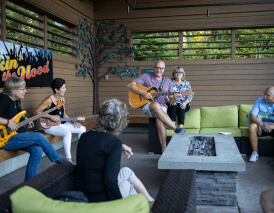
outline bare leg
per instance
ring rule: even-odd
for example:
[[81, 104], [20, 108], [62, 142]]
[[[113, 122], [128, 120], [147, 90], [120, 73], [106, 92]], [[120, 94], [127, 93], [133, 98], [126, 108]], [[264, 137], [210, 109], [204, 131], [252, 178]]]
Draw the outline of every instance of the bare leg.
[[183, 128], [184, 125], [182, 124], [177, 125], [180, 127], [178, 128]]
[[157, 117], [158, 118], [165, 124], [169, 126], [171, 129], [175, 130], [176, 128], [175, 124], [173, 122], [168, 115], [168, 114], [163, 111], [159, 103], [155, 102], [154, 102], [150, 104], [149, 109], [155, 113]]
[[151, 201], [155, 201], [154, 200], [149, 194], [142, 182], [139, 180], [137, 176], [136, 176], [133, 182], [132, 183], [137, 193], [141, 193], [142, 194], [146, 197], [149, 202]]
[[166, 147], [166, 130], [165, 125], [157, 116], [156, 120], [156, 124], [158, 132], [158, 134], [160, 142], [162, 149], [162, 154], [165, 151]]
[[260, 196], [260, 204], [264, 213], [273, 213], [274, 211], [274, 189], [270, 189], [270, 190], [263, 191]]
[[251, 123], [249, 127], [249, 137], [250, 143], [252, 150], [252, 151], [256, 151], [258, 154], [258, 137], [257, 135], [258, 127], [255, 123]]
[[71, 158], [67, 158], [67, 161], [74, 163], [73, 162]]

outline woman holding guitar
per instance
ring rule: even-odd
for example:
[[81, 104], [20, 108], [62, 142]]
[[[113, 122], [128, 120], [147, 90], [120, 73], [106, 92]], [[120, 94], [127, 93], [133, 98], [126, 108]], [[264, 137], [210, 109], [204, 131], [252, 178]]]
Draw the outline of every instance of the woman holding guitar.
[[[78, 120], [85, 119], [80, 117], [76, 118], [69, 118], [65, 111], [65, 107], [64, 105], [59, 109], [54, 110], [50, 113], [43, 116], [44, 119], [41, 119], [41, 124], [44, 129], [45, 133], [61, 137], [63, 137], [63, 141], [65, 153], [66, 157], [68, 161], [72, 162], [71, 155], [71, 141], [72, 133], [78, 133], [78, 140], [82, 133], [86, 132], [86, 128], [77, 122], [71, 123], [66, 121]], [[51, 83], [51, 87], [53, 91], [53, 95], [51, 95], [44, 99], [44, 101], [36, 108], [34, 113], [37, 114], [41, 113], [46, 110], [50, 109], [56, 106], [60, 102], [66, 102], [64, 97], [66, 90], [65, 80], [60, 78], [55, 78]]]
[[[170, 101], [168, 98], [167, 100], [169, 104], [169, 109], [168, 109], [170, 117], [174, 124], [175, 124], [176, 120], [176, 115], [178, 120], [178, 125], [181, 129], [184, 126], [185, 114], [190, 108], [190, 103], [193, 97], [193, 92], [192, 95], [188, 96], [182, 96], [178, 98], [176, 102]], [[185, 73], [183, 68], [178, 66], [176, 66], [173, 71], [172, 75], [173, 77], [173, 82], [172, 80], [173, 86], [173, 91], [176, 92], [188, 91], [192, 91], [192, 89], [189, 82], [185, 79]]]
[[11, 77], [6, 80], [4, 86], [3, 93], [0, 94], [0, 143], [0, 147], [5, 150], [22, 150], [28, 152], [30, 155], [28, 162], [25, 177], [25, 181], [32, 177], [36, 175], [39, 167], [43, 152], [47, 155], [49, 159], [53, 162], [61, 164], [72, 164], [61, 157], [52, 146], [50, 142], [45, 138], [43, 134], [35, 132], [27, 132], [23, 126], [28, 123], [30, 127], [33, 127], [33, 118], [28, 119], [22, 115], [26, 113], [25, 111], [21, 112], [22, 111], [20, 102], [24, 97], [27, 92], [25, 88], [26, 84], [24, 80], [18, 77]]

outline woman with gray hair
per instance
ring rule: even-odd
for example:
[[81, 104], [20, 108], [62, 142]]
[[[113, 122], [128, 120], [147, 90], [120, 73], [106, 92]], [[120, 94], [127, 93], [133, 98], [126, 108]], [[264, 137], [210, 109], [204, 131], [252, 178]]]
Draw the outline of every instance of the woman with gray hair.
[[[179, 97], [176, 101], [172, 101], [169, 99], [167, 99], [169, 106], [168, 110], [170, 117], [174, 124], [175, 124], [176, 120], [176, 116], [178, 120], [178, 124], [179, 128], [183, 128], [184, 124], [185, 117], [185, 113], [190, 109], [190, 103], [193, 97], [193, 95], [191, 96], [183, 96]], [[192, 91], [192, 89], [189, 82], [185, 79], [185, 73], [183, 68], [179, 66], [175, 66], [172, 74], [173, 92]]]
[[141, 181], [137, 178], [132, 170], [126, 167], [120, 169], [121, 155], [121, 150], [129, 157], [133, 154], [131, 148], [122, 143], [120, 139], [116, 136], [121, 133], [128, 123], [129, 114], [126, 105], [120, 101], [114, 98], [104, 102], [100, 110], [97, 122], [95, 129], [82, 134], [78, 144], [76, 157], [77, 161], [75, 176], [75, 189], [84, 192], [90, 202], [98, 202], [114, 200], [127, 197], [141, 192], [150, 201], [154, 200], [148, 193]]

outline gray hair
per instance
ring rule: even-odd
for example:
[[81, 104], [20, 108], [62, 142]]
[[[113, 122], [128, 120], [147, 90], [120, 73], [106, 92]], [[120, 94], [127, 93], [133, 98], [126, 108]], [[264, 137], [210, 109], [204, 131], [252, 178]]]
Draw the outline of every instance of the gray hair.
[[185, 77], [185, 73], [183, 68], [179, 66], [175, 66], [172, 73], [172, 80], [175, 80], [175, 78], [174, 74], [177, 73], [183, 73], [183, 76], [181, 80], [184, 81]]
[[94, 129], [99, 132], [109, 133], [115, 135], [119, 135], [128, 124], [129, 116], [127, 105], [115, 98], [108, 100], [104, 101], [100, 109], [99, 114], [97, 121], [97, 125]]
[[10, 96], [12, 95], [12, 90], [16, 90], [23, 86], [27, 86], [26, 85], [25, 79], [24, 81], [23, 79], [16, 76], [11, 76], [13, 77], [9, 77], [5, 82], [3, 90], [3, 93]]
[[165, 67], [165, 62], [162, 60], [157, 60], [154, 65], [155, 68], [156, 66], [156, 64], [159, 63], [163, 63], [164, 65], [164, 69]]

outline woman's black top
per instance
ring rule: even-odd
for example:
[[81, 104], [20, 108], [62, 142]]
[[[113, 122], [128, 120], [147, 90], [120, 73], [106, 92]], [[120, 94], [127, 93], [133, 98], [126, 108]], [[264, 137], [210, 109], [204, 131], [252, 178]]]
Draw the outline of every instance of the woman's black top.
[[[20, 101], [13, 101], [8, 95], [1, 93], [0, 94], [0, 117], [7, 119], [11, 119], [20, 112], [22, 111]], [[18, 133], [22, 133], [26, 131], [24, 127], [20, 127], [17, 131]], [[19, 121], [20, 122], [25, 120], [24, 116], [23, 118], [22, 116]]]
[[102, 133], [95, 131], [90, 130], [82, 135], [79, 141], [77, 149], [77, 163], [75, 171], [75, 189], [83, 191], [88, 198], [90, 202], [97, 202], [114, 200], [122, 198], [118, 185], [117, 177], [120, 170], [121, 155], [122, 149], [122, 141], [112, 134]]
[[[58, 110], [58, 108], [47, 114], [54, 115], [59, 115], [62, 119], [64, 116], [64, 106], [62, 105]], [[50, 107], [45, 109], [44, 111], [51, 109], [57, 106], [58, 105], [56, 105], [52, 102]], [[62, 121], [61, 123], [64, 124], [62, 123], [66, 123], [66, 121]]]

